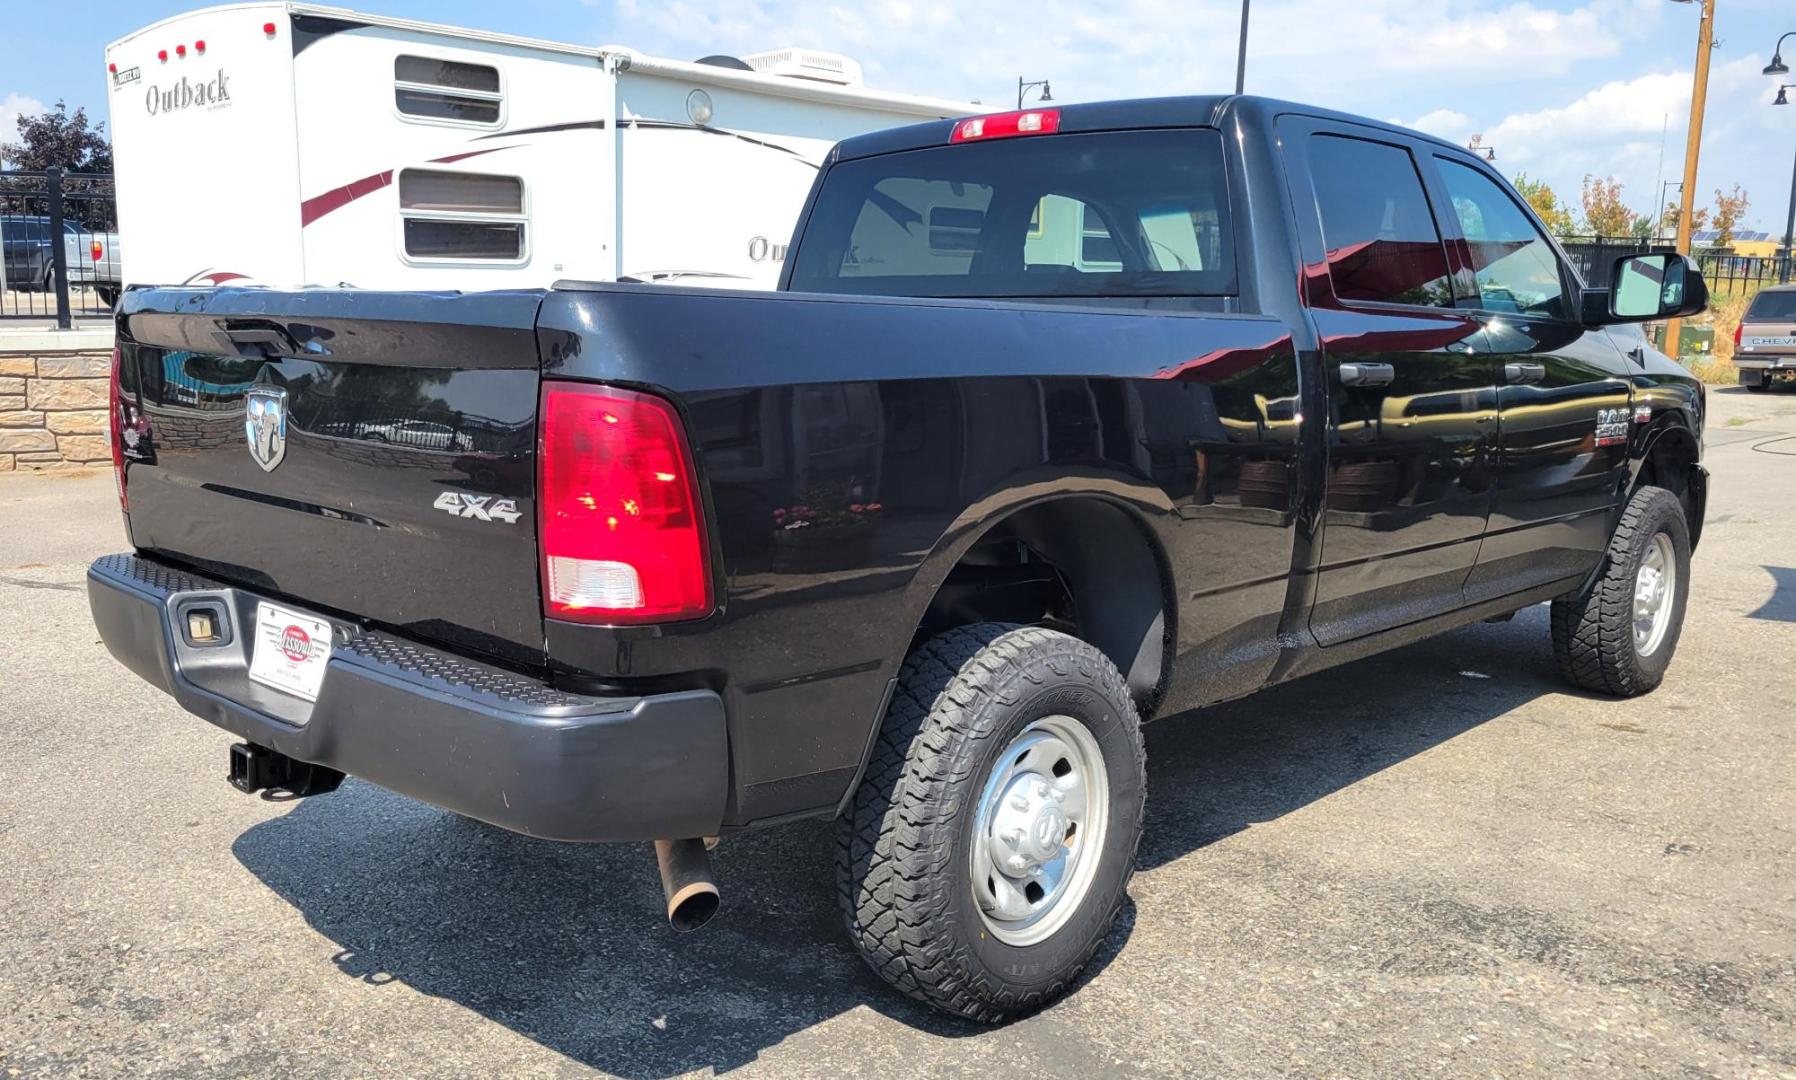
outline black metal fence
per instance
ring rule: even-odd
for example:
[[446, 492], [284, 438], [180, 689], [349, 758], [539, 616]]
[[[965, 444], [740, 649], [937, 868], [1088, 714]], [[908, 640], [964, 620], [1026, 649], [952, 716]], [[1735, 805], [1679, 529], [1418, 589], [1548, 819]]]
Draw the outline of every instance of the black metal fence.
[[1593, 288], [1609, 288], [1614, 262], [1619, 257], [1657, 250], [1671, 250], [1673, 245], [1648, 238], [1601, 236], [1560, 236], [1560, 244], [1579, 271], [1586, 284]]
[[[1692, 254], [1712, 293], [1753, 292], [1762, 287], [1796, 279], [1796, 268], [1789, 255], [1765, 256], [1744, 256], [1698, 249]], [[1594, 288], [1609, 288], [1615, 260], [1622, 256], [1654, 251], [1672, 251], [1675, 245], [1667, 238], [1651, 238], [1589, 236], [1560, 237], [1561, 245], [1579, 270], [1586, 283]]]
[[122, 280], [114, 178], [110, 175], [68, 173], [53, 169], [40, 172], [0, 171], [0, 313], [2, 319], [53, 319], [58, 327], [69, 329], [77, 318], [98, 320], [107, 317], [119, 294]]
[[1765, 286], [1790, 282], [1796, 275], [1791, 272], [1796, 269], [1789, 256], [1748, 257], [1720, 254], [1698, 253], [1697, 261], [1711, 294], [1727, 294], [1743, 292], [1754, 292]]

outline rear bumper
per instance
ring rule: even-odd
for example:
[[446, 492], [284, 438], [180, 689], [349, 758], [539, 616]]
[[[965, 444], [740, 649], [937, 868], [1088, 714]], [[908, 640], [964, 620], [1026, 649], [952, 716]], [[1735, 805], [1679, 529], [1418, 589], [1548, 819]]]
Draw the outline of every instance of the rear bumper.
[[[700, 690], [633, 697], [593, 697], [560, 691], [527, 677], [401, 638], [333, 620], [333, 650], [317, 701], [312, 704], [249, 680], [248, 670], [258, 596], [169, 566], [127, 554], [103, 557], [89, 568], [88, 592], [95, 625], [112, 656], [196, 715], [251, 742], [359, 777], [409, 796], [524, 834], [571, 841], [629, 841], [716, 835], [722, 818], [729, 781], [723, 704], [715, 692]], [[176, 629], [195, 602], [221, 608], [231, 636], [222, 646], [194, 647]]]
[[1746, 355], [1736, 352], [1733, 362], [1736, 367], [1743, 369], [1767, 369], [1780, 368], [1796, 372], [1796, 352], [1788, 353], [1757, 353]]

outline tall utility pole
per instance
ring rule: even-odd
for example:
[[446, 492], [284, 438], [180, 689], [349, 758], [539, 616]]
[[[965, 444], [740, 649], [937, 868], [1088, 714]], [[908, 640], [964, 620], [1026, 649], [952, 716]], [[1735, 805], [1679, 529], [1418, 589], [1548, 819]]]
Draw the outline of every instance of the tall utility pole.
[[[1688, 256], [1690, 249], [1690, 236], [1711, 54], [1715, 8], [1715, 0], [1702, 0], [1702, 11], [1696, 54], [1692, 101], [1687, 139], [1681, 200], [1676, 237], [1676, 252]], [[1681, 318], [1668, 321], [1664, 351], [1677, 359], [1680, 349]]]

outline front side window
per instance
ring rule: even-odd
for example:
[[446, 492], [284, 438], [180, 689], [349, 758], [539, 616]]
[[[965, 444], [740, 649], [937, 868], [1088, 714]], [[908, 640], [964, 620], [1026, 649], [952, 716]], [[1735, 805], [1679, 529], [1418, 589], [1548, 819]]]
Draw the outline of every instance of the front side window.
[[485, 126], [496, 126], [501, 119], [502, 94], [499, 71], [492, 66], [403, 54], [395, 59], [395, 101], [400, 114], [427, 120]]
[[398, 185], [405, 255], [418, 260], [471, 260], [517, 262], [526, 257], [526, 219], [523, 181], [519, 177], [416, 169], [401, 170]]
[[799, 291], [941, 297], [1170, 296], [1232, 295], [1235, 289], [1233, 247], [1220, 136], [1211, 129], [1054, 135], [953, 144], [841, 162], [828, 170], [793, 259], [791, 287]]
[[1453, 302], [1444, 249], [1420, 179], [1409, 153], [1399, 146], [1319, 133], [1311, 138], [1309, 154], [1330, 277], [1338, 300], [1450, 307]]
[[1570, 304], [1559, 262], [1549, 242], [1502, 187], [1479, 170], [1449, 159], [1439, 158], [1441, 174], [1465, 240], [1469, 260], [1475, 275], [1479, 296], [1478, 308], [1489, 311], [1560, 319], [1569, 318]]

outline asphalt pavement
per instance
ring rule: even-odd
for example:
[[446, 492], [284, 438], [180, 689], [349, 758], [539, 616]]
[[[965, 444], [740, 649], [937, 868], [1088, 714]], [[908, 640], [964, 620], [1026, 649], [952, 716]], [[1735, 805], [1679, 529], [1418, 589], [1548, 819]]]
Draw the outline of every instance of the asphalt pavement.
[[126, 547], [109, 474], [0, 477], [0, 1073], [6, 1077], [219, 1076], [861, 1076], [1399, 1076], [1636, 1075], [1796, 1077], [1796, 405], [1796, 392], [1756, 395], [1735, 388], [1714, 392], [1708, 456], [1714, 487], [1679, 654], [1659, 691], [1627, 703], [1571, 693], [1554, 675], [1544, 606], [1149, 728], [1150, 807], [1138, 873], [1118, 929], [1075, 994], [1036, 1017], [994, 1030], [946, 1019], [891, 992], [852, 953], [837, 916], [827, 822], [727, 838], [716, 855], [725, 909], [706, 931], [678, 937], [666, 928], [647, 846], [568, 846], [525, 840], [351, 780], [336, 794], [293, 803], [242, 796], [223, 782], [230, 739], [116, 666], [95, 638], [81, 583], [91, 558]]

